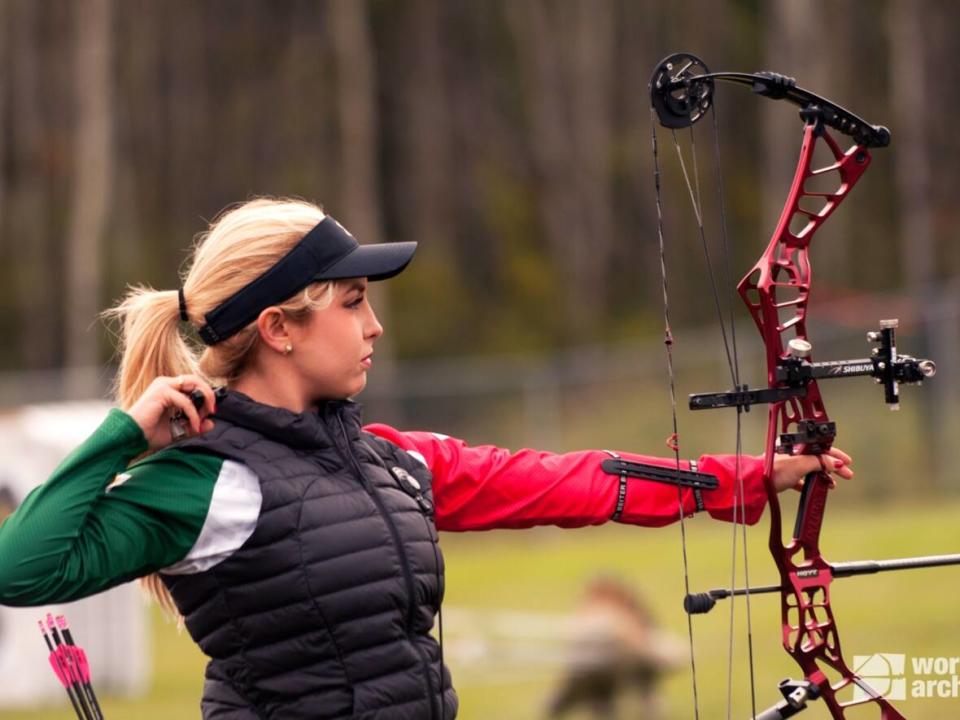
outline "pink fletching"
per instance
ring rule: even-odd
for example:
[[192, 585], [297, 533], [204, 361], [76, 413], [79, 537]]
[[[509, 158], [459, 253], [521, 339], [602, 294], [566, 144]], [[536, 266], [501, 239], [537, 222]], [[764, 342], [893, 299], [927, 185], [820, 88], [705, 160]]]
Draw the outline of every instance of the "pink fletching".
[[89, 664], [84, 650], [78, 646], [70, 646], [69, 648], [75, 668], [79, 671], [80, 677], [83, 682], [90, 682], [90, 673]]
[[55, 623], [52, 613], [47, 613], [46, 618], [48, 628], [53, 629], [55, 628]]
[[65, 616], [61, 615], [56, 617], [56, 623], [59, 628], [63, 630], [67, 628], [67, 622]]
[[68, 646], [62, 645], [57, 647], [55, 652], [69, 682], [81, 682], [81, 677], [80, 672], [75, 663]]
[[49, 654], [49, 662], [57, 678], [64, 687], [68, 687], [71, 685], [72, 681], [67, 674], [56, 651]]

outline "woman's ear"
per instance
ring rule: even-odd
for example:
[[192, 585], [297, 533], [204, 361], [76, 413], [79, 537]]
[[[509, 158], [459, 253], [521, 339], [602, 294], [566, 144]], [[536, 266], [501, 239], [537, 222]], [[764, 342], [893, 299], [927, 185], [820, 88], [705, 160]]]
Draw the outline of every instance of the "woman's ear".
[[257, 326], [261, 339], [266, 346], [279, 353], [285, 354], [290, 351], [286, 349], [292, 346], [293, 339], [290, 334], [291, 324], [289, 319], [279, 307], [269, 307], [261, 311], [257, 319]]

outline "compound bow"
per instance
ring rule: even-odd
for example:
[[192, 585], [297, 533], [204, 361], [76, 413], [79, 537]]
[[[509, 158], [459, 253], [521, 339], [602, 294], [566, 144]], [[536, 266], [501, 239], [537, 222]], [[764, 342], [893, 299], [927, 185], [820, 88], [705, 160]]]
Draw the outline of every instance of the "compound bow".
[[[878, 562], [828, 563], [821, 554], [819, 538], [832, 481], [825, 469], [808, 475], [802, 488], [797, 518], [789, 542], [783, 542], [780, 504], [771, 479], [775, 453], [822, 455], [831, 448], [837, 429], [827, 413], [817, 380], [837, 377], [870, 376], [883, 386], [886, 404], [897, 410], [901, 383], [919, 383], [935, 374], [934, 362], [899, 354], [895, 339], [897, 320], [885, 320], [867, 338], [875, 347], [870, 358], [813, 363], [806, 324], [811, 282], [809, 246], [816, 232], [848, 194], [870, 164], [870, 149], [889, 145], [889, 130], [870, 124], [835, 103], [797, 86], [794, 79], [772, 73], [711, 73], [697, 56], [685, 53], [668, 56], [655, 68], [650, 85], [653, 118], [674, 132], [700, 121], [712, 107], [716, 81], [746, 85], [759, 95], [798, 105], [803, 128], [800, 156], [787, 199], [768, 247], [737, 289], [761, 335], [766, 354], [767, 386], [756, 390], [739, 383], [739, 370], [731, 366], [734, 388], [729, 392], [690, 395], [691, 410], [732, 407], [738, 410], [738, 450], [739, 454], [739, 413], [756, 404], [769, 404], [763, 477], [771, 515], [769, 548], [781, 576], [778, 584], [752, 588], [722, 589], [699, 594], [686, 593], [685, 608], [689, 614], [707, 612], [718, 599], [733, 596], [780, 592], [783, 646], [803, 670], [803, 680], [784, 680], [779, 686], [784, 699], [758, 715], [753, 708], [754, 720], [783, 720], [805, 709], [809, 700], [822, 698], [834, 720], [848, 720], [849, 708], [874, 705], [880, 720], [906, 720], [893, 705], [852, 670], [843, 657], [830, 599], [830, 584], [834, 578], [888, 570], [960, 564], [960, 554]], [[673, 341], [666, 302], [662, 217], [659, 221], [668, 355]], [[834, 161], [826, 167], [813, 167], [814, 150], [820, 142], [828, 148]], [[698, 193], [683, 167], [702, 237], [703, 225]], [[824, 192], [813, 185], [818, 176], [839, 177], [837, 186]], [[653, 138], [658, 214], [660, 206], [660, 185], [655, 126]], [[833, 134], [851, 137], [853, 145], [844, 151]], [[848, 699], [839, 695], [856, 687], [860, 692]], [[683, 156], [675, 134], [673, 139], [682, 162]]]

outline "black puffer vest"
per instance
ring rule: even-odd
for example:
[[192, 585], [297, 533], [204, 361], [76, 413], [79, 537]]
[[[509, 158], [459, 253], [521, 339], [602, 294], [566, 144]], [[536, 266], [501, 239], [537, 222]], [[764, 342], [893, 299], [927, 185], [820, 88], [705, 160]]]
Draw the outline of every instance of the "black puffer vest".
[[192, 575], [162, 576], [194, 640], [210, 658], [202, 707], [205, 720], [362, 718], [368, 720], [453, 720], [458, 702], [445, 668], [441, 669], [439, 646], [429, 633], [443, 594], [443, 566], [432, 516], [431, 474], [424, 466], [394, 445], [362, 431], [358, 404], [331, 401], [317, 413], [298, 414], [254, 402], [241, 393], [227, 392], [219, 397], [214, 429], [177, 446], [186, 450], [211, 453], [246, 464], [259, 478], [263, 503], [255, 531], [237, 552], [208, 571]]

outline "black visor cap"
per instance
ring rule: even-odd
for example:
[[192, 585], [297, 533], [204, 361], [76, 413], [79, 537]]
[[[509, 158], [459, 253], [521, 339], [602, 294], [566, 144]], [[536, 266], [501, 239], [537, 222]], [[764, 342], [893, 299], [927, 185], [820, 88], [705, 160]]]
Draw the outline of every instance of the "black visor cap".
[[358, 277], [365, 277], [372, 281], [384, 280], [399, 274], [409, 263], [417, 246], [417, 242], [407, 242], [360, 245], [336, 220], [328, 216], [306, 234], [302, 240], [272, 268], [242, 289], [205, 316], [206, 324], [197, 331], [205, 344], [213, 345], [233, 335], [255, 319], [264, 308], [281, 303], [312, 282]]

